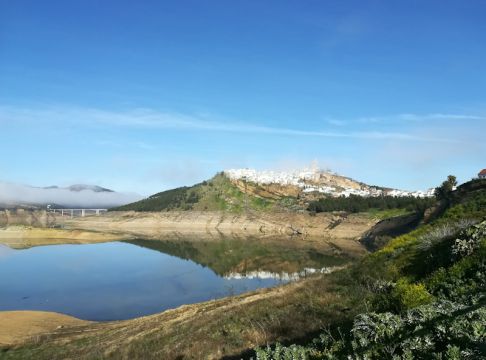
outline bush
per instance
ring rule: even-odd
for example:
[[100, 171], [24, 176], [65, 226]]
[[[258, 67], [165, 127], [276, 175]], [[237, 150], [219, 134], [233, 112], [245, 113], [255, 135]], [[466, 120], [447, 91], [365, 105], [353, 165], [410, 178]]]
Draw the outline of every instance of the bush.
[[[486, 219], [476, 225], [470, 214], [476, 213], [476, 204], [483, 195], [479, 195], [464, 203], [463, 209], [471, 209], [463, 213], [464, 219], [444, 217], [429, 225], [423, 225], [415, 231], [392, 240], [385, 248], [367, 257], [349, 273], [354, 282], [349, 282], [348, 286], [361, 285], [360, 300], [371, 305], [371, 310], [366, 306], [367, 312], [357, 315], [350, 330], [331, 328], [306, 346], [292, 347], [311, 359], [472, 359], [485, 359], [486, 325]], [[260, 350], [267, 356], [259, 359], [273, 359], [275, 349]], [[278, 354], [292, 354], [291, 349], [278, 346]], [[340, 285], [346, 278], [341, 276]]]
[[277, 343], [273, 349], [269, 345], [264, 349], [259, 348], [255, 350], [256, 356], [256, 360], [308, 360], [312, 350], [301, 346], [293, 345], [289, 347], [285, 347], [278, 343]]
[[452, 253], [459, 258], [470, 255], [479, 248], [483, 239], [486, 239], [486, 221], [484, 221], [477, 225], [470, 227], [462, 232], [459, 238], [455, 240], [455, 242], [452, 248]]
[[433, 300], [433, 296], [428, 292], [424, 284], [420, 283], [414, 284], [410, 284], [406, 279], [402, 278], [396, 284], [392, 292], [393, 297], [395, 298], [398, 304], [399, 310], [406, 310], [414, 308], [418, 306], [428, 304]]
[[256, 352], [258, 360], [282, 359], [411, 359], [467, 359], [476, 360], [485, 358], [480, 345], [486, 337], [486, 309], [483, 298], [483, 307], [474, 306], [446, 301], [441, 301], [419, 307], [399, 315], [388, 313], [367, 313], [356, 316], [351, 330], [347, 332], [337, 331], [339, 336], [335, 336], [328, 330], [306, 347], [293, 345], [289, 347], [278, 345], [274, 348], [258, 349]]

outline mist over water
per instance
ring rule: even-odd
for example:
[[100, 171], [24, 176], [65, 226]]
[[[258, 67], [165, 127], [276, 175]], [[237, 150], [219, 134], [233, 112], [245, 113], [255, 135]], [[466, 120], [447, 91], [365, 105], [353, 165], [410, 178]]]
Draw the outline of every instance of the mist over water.
[[129, 203], [140, 200], [143, 197], [134, 193], [123, 193], [108, 191], [101, 191], [97, 192], [89, 189], [78, 191], [73, 191], [67, 188], [40, 188], [19, 184], [4, 182], [0, 182], [0, 205], [32, 204], [39, 205], [53, 204], [65, 207], [96, 208], [106, 208], [123, 205]]

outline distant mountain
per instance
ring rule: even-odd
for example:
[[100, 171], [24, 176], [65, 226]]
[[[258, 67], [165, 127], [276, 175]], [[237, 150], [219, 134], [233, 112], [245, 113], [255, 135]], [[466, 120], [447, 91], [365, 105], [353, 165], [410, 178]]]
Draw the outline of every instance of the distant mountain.
[[40, 188], [48, 190], [52, 189], [69, 189], [67, 190], [78, 192], [87, 190], [95, 192], [114, 192], [113, 190], [102, 187], [95, 185], [77, 184], [73, 184], [75, 185], [68, 186], [64, 188], [58, 187], [60, 186], [54, 185]]
[[94, 185], [77, 184], [66, 187], [51, 186], [45, 187], [35, 187], [26, 185], [3, 182], [0, 182], [0, 208], [44, 208], [48, 205], [59, 208], [109, 208], [118, 206], [133, 202], [142, 199], [140, 195], [132, 193], [124, 193], [116, 192], [110, 189]]
[[331, 172], [314, 169], [291, 172], [261, 171], [250, 169], [232, 169], [220, 173], [211, 179], [190, 187], [183, 187], [165, 191], [158, 193], [137, 202], [112, 209], [113, 210], [158, 211], [167, 210], [227, 210], [233, 212], [240, 212], [246, 209], [258, 211], [292, 210], [296, 211], [306, 209], [310, 202], [323, 197], [334, 197], [355, 195], [366, 197], [374, 197], [383, 195], [424, 197], [433, 196], [432, 190], [411, 192], [376, 186], [371, 186]]
[[88, 190], [88, 191], [99, 192], [114, 192], [113, 190], [94, 185], [76, 184], [68, 187], [66, 188], [69, 189], [71, 191], [76, 191], [76, 192]]

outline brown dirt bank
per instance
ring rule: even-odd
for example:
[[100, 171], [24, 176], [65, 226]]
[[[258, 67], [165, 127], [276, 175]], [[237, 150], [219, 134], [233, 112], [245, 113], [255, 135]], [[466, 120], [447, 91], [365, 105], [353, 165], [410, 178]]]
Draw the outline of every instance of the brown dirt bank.
[[364, 214], [353, 214], [349, 215], [341, 214], [320, 213], [314, 216], [304, 213], [281, 213], [231, 214], [223, 212], [191, 211], [172, 211], [170, 212], [110, 212], [99, 217], [95, 216], [63, 220], [63, 225], [67, 228], [99, 231], [118, 232], [134, 234], [139, 236], [154, 237], [169, 231], [218, 234], [279, 235], [301, 234], [303, 236], [338, 238], [359, 238], [363, 233], [371, 228], [377, 221]]
[[[135, 237], [157, 239], [190, 235], [205, 238], [228, 236], [237, 237], [256, 236], [261, 237], [284, 236], [295, 236], [295, 240], [302, 239], [307, 240], [312, 238], [335, 243], [340, 242], [356, 248], [358, 239], [378, 221], [365, 214], [357, 214], [321, 213], [314, 216], [304, 213], [261, 213], [233, 214], [222, 212], [194, 211], [149, 212], [110, 212], [101, 216], [80, 217], [72, 219], [68, 216], [63, 217], [58, 214], [48, 214], [44, 211], [36, 211], [30, 212], [21, 210], [18, 214], [6, 211], [3, 215], [8, 214], [8, 221], [0, 231], [0, 241], [14, 247], [27, 247], [31, 246], [64, 243], [84, 243], [110, 241], [137, 238]], [[49, 223], [30, 225], [32, 218], [49, 218]]]

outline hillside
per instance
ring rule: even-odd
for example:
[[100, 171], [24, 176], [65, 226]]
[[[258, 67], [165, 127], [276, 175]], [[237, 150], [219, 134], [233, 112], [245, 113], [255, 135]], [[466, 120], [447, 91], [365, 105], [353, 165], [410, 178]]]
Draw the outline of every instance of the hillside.
[[273, 289], [262, 290], [234, 297], [187, 306], [148, 317], [126, 321], [90, 324], [73, 328], [59, 329], [37, 341], [31, 341], [15, 347], [5, 348], [1, 355], [6, 359], [20, 359], [34, 356], [38, 359], [95, 358], [139, 359], [232, 358], [248, 358], [256, 355], [251, 349], [258, 345], [299, 342], [289, 347], [275, 346], [257, 350], [258, 359], [295, 358], [302, 359], [486, 359], [486, 354], [486, 234], [486, 181], [474, 181], [463, 185], [450, 195], [433, 221], [421, 225], [415, 230], [394, 238], [379, 250], [346, 269], [326, 275], [317, 275], [301, 281]]
[[368, 256], [339, 277], [340, 286], [354, 289], [356, 299], [367, 305], [340, 330], [334, 327], [306, 345], [276, 346], [257, 350], [259, 359], [273, 359], [278, 354], [284, 358], [306, 358], [329, 359], [352, 358], [381, 359], [385, 358], [404, 359], [486, 359], [486, 180], [474, 180], [460, 186], [445, 199], [436, 218], [408, 233], [395, 238], [375, 253]]
[[240, 213], [246, 209], [250, 210], [261, 211], [280, 208], [298, 207], [296, 198], [288, 196], [272, 197], [251, 188], [247, 189], [246, 193], [242, 190], [226, 176], [221, 172], [211, 179], [190, 187], [183, 187], [165, 191], [158, 193], [140, 201], [111, 209], [113, 211], [127, 211], [131, 210], [138, 211], [188, 210], [215, 211], [219, 210]]
[[310, 170], [291, 172], [257, 171], [249, 169], [226, 170], [209, 180], [190, 187], [182, 187], [158, 193], [140, 201], [111, 209], [117, 211], [130, 211], [197, 210], [206, 210], [211, 211], [222, 210], [237, 213], [244, 211], [271, 211], [286, 210], [297, 211], [306, 209], [311, 202], [324, 198], [360, 197], [371, 198], [380, 198], [384, 197], [420, 199], [430, 197], [432, 192], [411, 192], [368, 185], [333, 173], [317, 170]]

